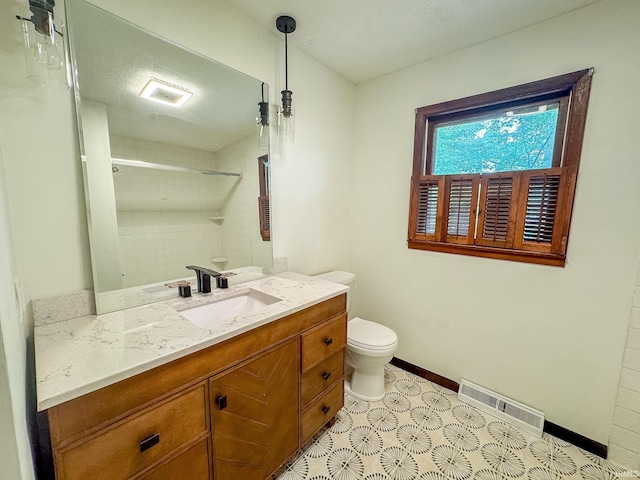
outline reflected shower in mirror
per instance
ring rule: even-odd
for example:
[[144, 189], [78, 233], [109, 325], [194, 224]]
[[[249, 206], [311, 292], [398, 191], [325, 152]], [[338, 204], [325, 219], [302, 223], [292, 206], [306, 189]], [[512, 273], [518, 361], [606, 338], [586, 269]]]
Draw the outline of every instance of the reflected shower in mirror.
[[195, 278], [184, 266], [197, 265], [228, 274], [229, 285], [251, 280], [272, 274], [272, 247], [264, 233], [264, 172], [255, 168], [257, 158], [268, 167], [268, 145], [256, 135], [256, 118], [268, 88], [262, 82], [174, 44], [82, 0], [66, 0], [66, 8], [82, 154], [97, 309], [102, 313], [153, 302], [177, 296], [177, 289], [165, 285], [185, 279], [195, 285]]

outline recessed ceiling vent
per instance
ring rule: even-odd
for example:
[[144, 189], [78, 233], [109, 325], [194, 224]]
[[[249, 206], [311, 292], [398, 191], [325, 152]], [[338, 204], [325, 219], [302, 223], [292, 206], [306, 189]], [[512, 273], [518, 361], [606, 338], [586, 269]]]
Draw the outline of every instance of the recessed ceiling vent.
[[494, 416], [524, 430], [542, 438], [544, 423], [544, 413], [527, 406], [467, 381], [463, 379], [460, 384], [458, 395], [459, 400], [475, 407], [482, 411]]
[[176, 85], [157, 79], [151, 78], [144, 86], [139, 94], [139, 96], [162, 104], [177, 107], [181, 106], [192, 97], [192, 92], [183, 87]]

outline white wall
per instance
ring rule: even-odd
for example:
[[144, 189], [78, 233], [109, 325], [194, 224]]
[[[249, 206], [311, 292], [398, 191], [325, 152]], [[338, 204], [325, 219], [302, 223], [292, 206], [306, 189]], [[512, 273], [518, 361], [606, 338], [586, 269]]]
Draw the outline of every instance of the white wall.
[[353, 113], [355, 88], [341, 77], [316, 62], [296, 49], [289, 47], [289, 86], [292, 91], [296, 122], [295, 143], [284, 147], [285, 157], [280, 160], [276, 156], [272, 160], [273, 211], [272, 236], [274, 243], [274, 257], [288, 256], [290, 270], [307, 274], [313, 274], [335, 269], [350, 269], [348, 242], [350, 234], [351, 192], [353, 165]]
[[0, 37], [0, 141], [3, 149], [7, 190], [16, 261], [17, 272], [23, 284], [27, 299], [87, 288], [92, 284], [82, 176], [76, 137], [76, 125], [71, 92], [45, 89], [37, 86], [27, 80], [20, 22], [13, 17], [25, 3], [11, 0], [0, 0], [0, 8], [3, 12]]
[[[351, 259], [357, 279], [353, 313], [394, 327], [399, 337], [398, 357], [455, 380], [466, 378], [545, 411], [548, 420], [605, 444], [608, 440], [640, 246], [640, 164], [637, 160], [637, 130], [640, 101], [637, 92], [640, 76], [637, 60], [640, 43], [640, 3], [636, 0], [606, 0], [592, 6], [397, 72], [359, 86], [356, 99], [355, 168]], [[589, 67], [595, 67], [574, 211], [565, 268], [552, 267], [407, 249], [406, 243], [410, 178], [412, 163], [414, 108], [528, 82]]]
[[25, 334], [20, 303], [17, 298], [14, 283], [15, 270], [11, 235], [8, 219], [8, 211], [2, 155], [2, 145], [0, 142], [0, 446], [0, 462], [3, 478], [22, 480], [35, 478], [30, 456], [29, 440], [27, 433], [27, 350], [24, 338]]
[[34, 386], [31, 376], [32, 368], [26, 337], [31, 335], [29, 309], [23, 321], [21, 309], [13, 295], [13, 274], [17, 274], [24, 288], [25, 298], [31, 298], [84, 288], [91, 285], [91, 269], [88, 261], [88, 247], [81, 173], [75, 140], [75, 127], [70, 92], [44, 90], [27, 81], [21, 26], [14, 16], [26, 2], [11, 0], [0, 0], [0, 91], [0, 146], [4, 168], [0, 175], [0, 181], [6, 189], [6, 198], [3, 190], [0, 212], [0, 250], [2, 258], [0, 286], [0, 334], [3, 344], [0, 354], [0, 405], [2, 410], [0, 424], [0, 464], [5, 478], [25, 480], [35, 478], [30, 456], [27, 424], [34, 422], [35, 409]]
[[634, 470], [640, 470], [640, 271], [639, 269], [633, 303], [630, 316], [628, 332], [614, 413], [611, 435], [609, 441], [609, 459]]

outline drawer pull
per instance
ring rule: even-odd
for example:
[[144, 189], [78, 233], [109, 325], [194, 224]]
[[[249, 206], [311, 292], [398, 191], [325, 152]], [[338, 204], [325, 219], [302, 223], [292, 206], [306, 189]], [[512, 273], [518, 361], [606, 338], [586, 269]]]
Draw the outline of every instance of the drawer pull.
[[322, 375], [322, 377], [325, 381], [329, 379], [331, 375], [331, 373], [329, 372], [324, 372]]
[[324, 339], [324, 343], [328, 346], [332, 344], [333, 342], [333, 338], [328, 337]]
[[145, 439], [140, 442], [140, 451], [141, 453], [149, 449], [154, 446], [160, 442], [160, 435], [161, 434], [157, 433]]
[[326, 415], [330, 410], [330, 406], [323, 406], [322, 408], [322, 412]]
[[225, 395], [221, 396], [218, 396], [216, 399], [217, 408], [221, 410], [227, 407], [227, 396]]

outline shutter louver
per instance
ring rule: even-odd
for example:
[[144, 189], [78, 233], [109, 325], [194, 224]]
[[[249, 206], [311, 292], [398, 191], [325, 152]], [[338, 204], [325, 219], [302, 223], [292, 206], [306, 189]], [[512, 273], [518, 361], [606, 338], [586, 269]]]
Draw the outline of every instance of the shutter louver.
[[270, 214], [269, 195], [263, 196], [258, 196], [259, 208], [259, 214], [260, 230], [261, 236], [264, 241], [270, 240]]
[[469, 223], [471, 214], [472, 192], [473, 185], [471, 180], [452, 181], [450, 189], [448, 208], [448, 220], [447, 235], [468, 236], [469, 232]]
[[542, 176], [532, 176], [529, 182], [526, 209], [524, 224], [523, 241], [529, 242], [546, 243], [551, 243], [552, 239], [555, 220], [560, 182], [560, 175], [544, 175]]
[[481, 192], [481, 211], [479, 216], [478, 231], [476, 243], [480, 245], [507, 248], [511, 248], [514, 240], [514, 228], [516, 216], [520, 176], [515, 172], [482, 175]]
[[514, 247], [523, 250], [544, 253], [564, 254], [566, 247], [564, 239], [566, 234], [563, 230], [563, 221], [567, 204], [568, 189], [576, 185], [571, 183], [570, 179], [576, 176], [571, 174], [574, 169], [565, 167], [556, 167], [543, 170], [523, 172], [521, 188], [520, 210], [517, 221]]
[[507, 236], [513, 186], [513, 178], [496, 178], [488, 180], [485, 204], [484, 221], [482, 232], [482, 238], [487, 240], [496, 241], [505, 241]]
[[446, 231], [445, 242], [461, 244], [473, 244], [474, 240], [476, 221], [476, 212], [478, 192], [478, 187], [480, 180], [480, 175], [467, 175], [463, 176], [446, 176], [445, 210], [447, 215], [446, 226]]
[[436, 230], [437, 212], [437, 208], [439, 192], [439, 182], [436, 180], [428, 180], [420, 183], [418, 187], [418, 205], [417, 212], [416, 233], [430, 235], [435, 235]]

